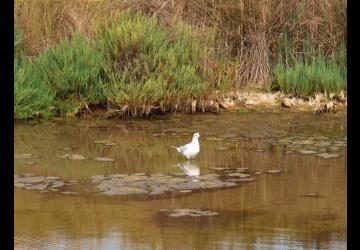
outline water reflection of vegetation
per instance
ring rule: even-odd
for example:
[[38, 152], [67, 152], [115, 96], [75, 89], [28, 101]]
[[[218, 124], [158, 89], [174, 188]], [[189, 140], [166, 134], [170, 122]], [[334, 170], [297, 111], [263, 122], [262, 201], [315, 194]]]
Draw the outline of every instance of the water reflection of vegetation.
[[[198, 124], [192, 117], [189, 124], [183, 124], [177, 121], [159, 121], [152, 124], [150, 122], [108, 123], [107, 125], [95, 123], [81, 123], [74, 126], [65, 126], [59, 127], [53, 124], [29, 126], [21, 126], [21, 130], [15, 128], [15, 153], [32, 153], [39, 156], [34, 165], [26, 165], [16, 160], [16, 170], [32, 170], [37, 174], [58, 175], [64, 178], [68, 178], [101, 174], [144, 172], [144, 173], [171, 172], [179, 172], [175, 165], [183, 159], [174, 153], [169, 146], [183, 143], [191, 134]], [[288, 155], [284, 156], [283, 146], [269, 147], [269, 143], [260, 138], [247, 139], [242, 136], [221, 141], [207, 141], [206, 138], [215, 135], [221, 136], [233, 122], [239, 124], [236, 130], [231, 130], [236, 134], [257, 133], [261, 137], [260, 133], [265, 131], [258, 125], [248, 126], [252, 119], [256, 124], [260, 124], [256, 117], [252, 116], [245, 120], [241, 118], [231, 120], [227, 123], [215, 122], [201, 128], [202, 133], [200, 157], [197, 161], [204, 174], [209, 173], [210, 168], [230, 163], [231, 167], [248, 167], [255, 170], [259, 169], [285, 166], [284, 160], [296, 157]], [[115, 162], [106, 163], [89, 160], [79, 161], [66, 160], [55, 157], [68, 153], [74, 153], [83, 155], [88, 158], [97, 157], [107, 157], [114, 158]], [[273, 135], [280, 123], [274, 123], [270, 118], [260, 123], [269, 128], [266, 132]], [[109, 139], [117, 143], [116, 147], [94, 144], [93, 141]], [[325, 123], [313, 127], [319, 130], [327, 127]], [[217, 151], [218, 146], [230, 148], [224, 151]], [[327, 131], [331, 134], [337, 127]], [[72, 151], [65, 151], [64, 148], [72, 148]], [[204, 116], [199, 118], [206, 118], [205, 122], [209, 117]], [[243, 129], [248, 125], [246, 133]], [[54, 131], [62, 132], [54, 135]], [[296, 132], [291, 127], [290, 132]]]

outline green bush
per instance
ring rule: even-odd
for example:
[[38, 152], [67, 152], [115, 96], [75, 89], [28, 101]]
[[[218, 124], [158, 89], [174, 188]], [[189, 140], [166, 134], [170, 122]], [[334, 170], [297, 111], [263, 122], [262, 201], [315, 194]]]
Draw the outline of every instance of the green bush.
[[15, 57], [14, 62], [14, 115], [16, 119], [23, 119], [30, 118], [37, 114], [41, 114], [45, 117], [53, 116], [49, 108], [53, 104], [55, 97], [54, 92], [42, 81], [42, 77], [31, 62], [26, 58], [21, 58]]
[[[136, 116], [137, 109], [146, 105], [155, 105], [161, 102], [170, 103], [177, 102], [182, 105], [189, 100], [201, 98], [215, 89], [222, 90], [226, 89], [229, 84], [224, 57], [220, 60], [214, 49], [214, 34], [206, 35], [199, 34], [186, 25], [180, 22], [170, 27], [161, 26], [155, 19], [142, 14], [134, 14], [130, 11], [120, 13], [116, 18], [111, 17], [108, 21], [99, 23], [99, 32], [91, 41], [77, 33], [70, 41], [66, 40], [37, 55], [31, 63], [27, 60], [25, 64], [18, 58], [22, 56], [21, 49], [21, 32], [16, 32], [14, 36], [14, 50], [17, 58], [15, 67], [16, 81], [15, 85], [16, 97], [16, 117], [29, 117], [40, 111], [44, 113], [46, 109], [41, 108], [51, 105], [63, 114], [85, 102], [94, 102], [98, 103], [107, 100], [116, 105], [129, 105], [131, 110]], [[24, 105], [27, 101], [29, 108], [24, 112]], [[36, 96], [44, 92], [44, 99]], [[30, 103], [30, 98], [34, 98], [34, 104]], [[45, 101], [44, 106], [40, 105], [41, 100]]]
[[161, 100], [180, 100], [195, 99], [200, 97], [206, 93], [208, 89], [204, 80], [206, 76], [205, 72], [202, 68], [202, 58], [204, 55], [205, 44], [201, 44], [201, 40], [192, 35], [190, 30], [181, 24], [175, 26], [171, 32], [162, 27], [157, 23], [156, 19], [147, 17], [141, 14], [132, 15], [129, 11], [120, 15], [115, 21], [106, 24], [106, 26], [100, 26], [100, 39], [99, 46], [104, 49], [104, 54], [108, 55], [105, 65], [106, 79], [108, 86], [106, 89], [106, 95], [117, 104], [123, 104], [127, 103], [136, 105], [146, 103], [155, 103]]
[[55, 91], [57, 97], [61, 99], [66, 99], [68, 98], [85, 101], [98, 101], [103, 98], [103, 86], [100, 79], [102, 70], [102, 65], [104, 58], [102, 51], [96, 48], [92, 42], [88, 41], [84, 36], [77, 35], [70, 41], [63, 41], [58, 45], [49, 49], [38, 56], [35, 61], [36, 66], [39, 72], [42, 76], [45, 84]]

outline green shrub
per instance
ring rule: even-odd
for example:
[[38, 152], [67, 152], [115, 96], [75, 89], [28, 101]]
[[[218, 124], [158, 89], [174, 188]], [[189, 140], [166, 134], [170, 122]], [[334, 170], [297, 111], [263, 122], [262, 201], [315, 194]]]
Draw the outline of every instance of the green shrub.
[[45, 117], [53, 116], [49, 108], [53, 104], [55, 97], [54, 92], [42, 81], [42, 77], [31, 62], [26, 58], [21, 58], [15, 57], [14, 62], [14, 117], [17, 119], [23, 119], [30, 118], [37, 114], [41, 114]]
[[85, 101], [98, 101], [105, 96], [103, 96], [103, 86], [100, 79], [102, 70], [102, 65], [104, 58], [102, 51], [96, 48], [92, 42], [88, 41], [84, 36], [77, 35], [70, 41], [64, 41], [42, 53], [35, 59], [36, 66], [43, 78], [44, 83], [54, 90], [58, 98], [63, 99], [71, 98], [73, 99]]
[[187, 27], [181, 24], [175, 26], [171, 32], [162, 27], [157, 23], [156, 19], [147, 17], [141, 14], [134, 15], [129, 12], [121, 14], [115, 21], [107, 23], [106, 26], [100, 26], [100, 39], [99, 46], [104, 49], [104, 53], [108, 56], [105, 64], [106, 80], [108, 84], [106, 91], [106, 95], [117, 104], [123, 104], [127, 103], [136, 105], [146, 103], [155, 103], [161, 100], [180, 100], [195, 99], [200, 97], [206, 93], [208, 89], [204, 80], [206, 76], [205, 72], [202, 68], [202, 58], [205, 52], [204, 50], [206, 46], [202, 44], [200, 39], [195, 37]]

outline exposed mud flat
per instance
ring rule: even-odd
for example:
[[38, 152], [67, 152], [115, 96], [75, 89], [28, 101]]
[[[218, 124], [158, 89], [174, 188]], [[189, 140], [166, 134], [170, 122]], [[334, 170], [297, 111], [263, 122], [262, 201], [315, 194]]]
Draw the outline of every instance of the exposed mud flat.
[[63, 194], [72, 195], [78, 194], [80, 193], [69, 190], [68, 186], [71, 186], [77, 184], [77, 181], [75, 180], [66, 181], [62, 180], [58, 177], [54, 176], [47, 176], [49, 177], [41, 176], [36, 176], [33, 174], [25, 174], [23, 175], [14, 175], [14, 187], [17, 188], [23, 188], [27, 190], [36, 190], [42, 192], [59, 192]]
[[112, 196], [117, 195], [140, 194], [157, 195], [176, 192], [179, 193], [188, 193], [195, 191], [218, 189], [238, 186], [241, 183], [250, 182], [256, 180], [253, 178], [249, 178], [251, 174], [240, 173], [236, 172], [236, 169], [233, 169], [231, 174], [225, 172], [217, 174], [207, 174], [196, 176], [187, 176], [184, 174], [171, 175], [165, 174], [156, 174], [148, 176], [142, 173], [134, 174], [130, 175], [118, 174], [107, 176], [100, 175], [88, 177], [97, 185], [97, 189], [104, 195], [108, 195]]

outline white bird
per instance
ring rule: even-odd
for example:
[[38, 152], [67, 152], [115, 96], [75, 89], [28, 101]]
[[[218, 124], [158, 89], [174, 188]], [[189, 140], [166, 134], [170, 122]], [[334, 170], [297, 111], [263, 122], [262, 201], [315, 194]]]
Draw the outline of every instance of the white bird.
[[198, 139], [200, 137], [199, 133], [194, 133], [193, 137], [191, 142], [185, 145], [179, 147], [171, 146], [171, 147], [175, 148], [178, 152], [182, 154], [188, 159], [194, 159], [196, 155], [200, 152], [200, 147]]
[[188, 162], [178, 163], [177, 166], [188, 176], [199, 176], [200, 174], [200, 169], [198, 165], [190, 162], [191, 161], [186, 161]]

